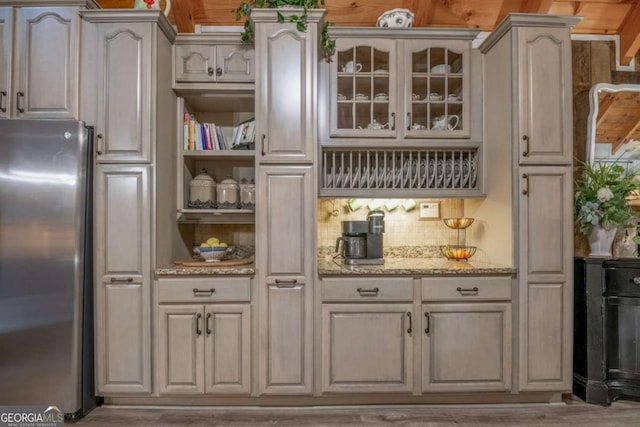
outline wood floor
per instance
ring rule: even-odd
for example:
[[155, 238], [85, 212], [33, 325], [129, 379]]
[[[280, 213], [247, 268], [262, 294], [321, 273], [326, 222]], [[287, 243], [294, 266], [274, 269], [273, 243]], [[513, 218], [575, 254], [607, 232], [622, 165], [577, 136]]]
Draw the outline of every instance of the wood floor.
[[180, 426], [197, 427], [227, 425], [236, 426], [261, 425], [314, 426], [337, 425], [363, 425], [390, 424], [406, 426], [478, 426], [487, 427], [500, 426], [592, 426], [605, 427], [640, 426], [640, 402], [618, 400], [610, 407], [591, 406], [573, 397], [564, 404], [548, 405], [433, 406], [356, 407], [342, 408], [337, 407], [323, 408], [201, 408], [197, 409], [112, 407], [104, 406], [96, 409], [73, 425], [104, 427], [109, 426], [158, 427]]

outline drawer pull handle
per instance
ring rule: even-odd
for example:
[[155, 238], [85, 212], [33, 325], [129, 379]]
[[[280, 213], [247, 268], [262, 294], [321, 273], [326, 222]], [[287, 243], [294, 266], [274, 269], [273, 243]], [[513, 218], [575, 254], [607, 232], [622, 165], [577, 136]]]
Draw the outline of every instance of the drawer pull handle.
[[632, 282], [636, 285], [640, 285], [640, 277], [633, 277], [632, 280]]
[[203, 297], [212, 296], [215, 291], [214, 287], [207, 290], [202, 290], [197, 288], [193, 288], [193, 293], [195, 297]]
[[461, 294], [464, 295], [473, 294], [477, 295], [479, 291], [479, 289], [477, 286], [472, 288], [467, 288], [457, 287], [457, 291]]
[[196, 319], [196, 333], [197, 335], [201, 335], [202, 333], [202, 331], [200, 327], [200, 319], [202, 318], [202, 314], [198, 313]]
[[210, 322], [209, 322], [212, 317], [212, 315], [211, 313], [207, 313], [206, 321], [205, 325], [206, 327], [206, 333], [207, 335], [211, 335], [212, 333], [212, 331], [210, 327]]
[[129, 277], [130, 278], [116, 278], [112, 277], [110, 280], [111, 283], [131, 283], [133, 282], [133, 278]]
[[297, 283], [297, 279], [275, 279], [275, 283], [277, 288], [293, 288], [295, 287]]
[[379, 289], [380, 288], [376, 287], [372, 289], [369, 289], [357, 288], [357, 292], [361, 295], [359, 296], [368, 297], [374, 297], [378, 295]]
[[529, 178], [528, 174], [523, 174], [522, 177], [524, 180], [524, 187], [522, 191], [522, 194], [526, 196], [530, 195], [529, 194]]
[[411, 334], [412, 332], [412, 316], [411, 312], [408, 312], [406, 313], [409, 320], [409, 325], [407, 331], [408, 334]]
[[0, 91], [0, 111], [4, 113], [5, 112], [7, 111], [6, 104], [7, 92], [5, 91]]
[[523, 157], [528, 157], [529, 155], [529, 137], [526, 135], [525, 134], [522, 138], [524, 147], [522, 154]]
[[22, 102], [20, 101], [24, 101], [25, 97], [25, 93], [21, 91], [18, 91], [16, 97], [16, 107], [18, 111], [18, 112], [23, 113], [25, 112], [25, 110]]
[[425, 312], [426, 325], [425, 330], [425, 334], [429, 334], [430, 332], [430, 317], [429, 312]]

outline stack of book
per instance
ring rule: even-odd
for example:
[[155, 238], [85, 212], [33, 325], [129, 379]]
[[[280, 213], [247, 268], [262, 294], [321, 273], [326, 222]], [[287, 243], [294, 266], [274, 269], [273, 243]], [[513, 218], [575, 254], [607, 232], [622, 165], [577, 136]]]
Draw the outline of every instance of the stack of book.
[[233, 134], [229, 142], [222, 128], [214, 123], [199, 123], [194, 116], [184, 113], [183, 150], [188, 151], [215, 150], [244, 149], [252, 148], [254, 144], [255, 130], [255, 119], [250, 119], [243, 122], [233, 128]]

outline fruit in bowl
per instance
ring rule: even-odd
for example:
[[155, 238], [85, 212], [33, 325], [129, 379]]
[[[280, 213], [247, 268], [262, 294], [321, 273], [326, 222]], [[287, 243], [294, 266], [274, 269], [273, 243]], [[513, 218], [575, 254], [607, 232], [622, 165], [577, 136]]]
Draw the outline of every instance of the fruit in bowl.
[[199, 246], [194, 249], [194, 253], [199, 257], [203, 258], [207, 262], [217, 262], [221, 260], [225, 255], [231, 251], [226, 242], [222, 242], [217, 238], [213, 237], [208, 239]]
[[207, 262], [218, 262], [228, 253], [229, 249], [227, 246], [201, 247], [203, 246], [195, 248], [194, 253], [198, 256], [202, 258]]

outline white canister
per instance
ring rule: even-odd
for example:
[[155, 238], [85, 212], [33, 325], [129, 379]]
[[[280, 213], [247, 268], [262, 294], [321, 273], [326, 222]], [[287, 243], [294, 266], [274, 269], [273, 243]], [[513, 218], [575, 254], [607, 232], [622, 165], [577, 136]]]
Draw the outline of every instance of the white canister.
[[240, 196], [241, 208], [246, 209], [255, 209], [255, 185], [252, 179], [252, 183], [242, 183], [239, 185], [240, 191]]
[[207, 170], [203, 168], [200, 170], [200, 174], [196, 175], [190, 182], [189, 208], [213, 208], [215, 203], [216, 183], [213, 178], [207, 174]]
[[237, 181], [233, 180], [230, 175], [229, 175], [217, 185], [217, 203], [219, 208], [226, 209], [230, 209], [237, 208], [239, 204], [239, 199], [238, 195], [239, 187]]

